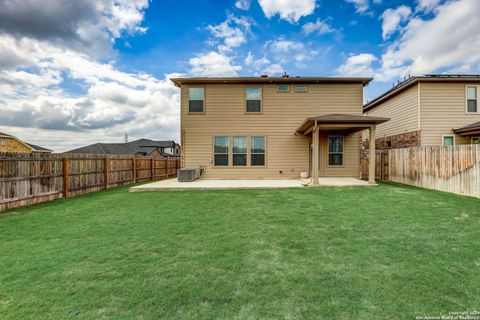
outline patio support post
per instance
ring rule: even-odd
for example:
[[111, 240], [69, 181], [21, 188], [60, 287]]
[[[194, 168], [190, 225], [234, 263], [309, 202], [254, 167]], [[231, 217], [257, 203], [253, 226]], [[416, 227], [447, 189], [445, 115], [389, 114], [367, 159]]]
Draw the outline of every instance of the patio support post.
[[319, 165], [319, 130], [317, 126], [317, 121], [315, 121], [315, 126], [312, 132], [313, 152], [313, 159], [312, 164], [313, 168], [312, 173], [313, 171], [312, 183], [315, 187], [319, 185], [319, 171], [318, 173]]
[[376, 126], [372, 125], [369, 130], [369, 170], [368, 183], [371, 184], [375, 184], [375, 178], [376, 158], [376, 154], [375, 145], [376, 137], [375, 132]]

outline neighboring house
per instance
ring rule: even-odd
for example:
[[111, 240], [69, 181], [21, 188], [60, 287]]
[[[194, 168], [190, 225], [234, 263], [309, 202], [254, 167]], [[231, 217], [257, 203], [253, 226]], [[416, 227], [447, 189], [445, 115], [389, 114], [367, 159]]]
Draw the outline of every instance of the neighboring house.
[[383, 149], [424, 146], [478, 143], [480, 136], [480, 75], [426, 75], [412, 77], [400, 83], [374, 100], [367, 103], [364, 107], [365, 114], [371, 116], [384, 116], [392, 119], [388, 122], [378, 126], [376, 144], [378, 148]]
[[98, 143], [72, 150], [71, 150], [64, 153], [79, 154], [94, 154], [117, 155], [132, 155], [143, 156], [166, 157], [179, 157], [180, 151], [180, 145], [174, 141], [158, 141], [147, 139], [140, 139], [125, 143]]
[[26, 153], [51, 153], [52, 150], [45, 148], [32, 144], [25, 142], [14, 136], [0, 132], [0, 152]]
[[370, 82], [372, 78], [352, 78], [272, 77], [263, 76], [239, 78], [171, 78], [175, 85], [181, 88], [181, 157], [182, 167], [201, 167], [203, 179], [268, 179], [299, 178], [301, 172], [309, 172], [313, 178], [313, 184], [318, 183], [318, 176], [333, 177], [359, 177], [360, 131], [370, 128], [374, 129], [377, 124], [389, 119], [363, 116], [363, 87]]

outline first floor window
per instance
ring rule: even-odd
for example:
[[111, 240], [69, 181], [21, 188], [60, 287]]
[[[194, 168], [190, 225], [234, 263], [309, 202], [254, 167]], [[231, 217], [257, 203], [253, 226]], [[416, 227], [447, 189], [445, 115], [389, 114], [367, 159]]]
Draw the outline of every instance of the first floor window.
[[452, 136], [444, 136], [443, 139], [443, 146], [450, 146], [454, 145], [454, 137]]
[[478, 96], [477, 87], [473, 86], [469, 87], [467, 87], [467, 112], [470, 113], [477, 113], [478, 111], [477, 106]]
[[228, 144], [228, 137], [224, 136], [218, 136], [214, 138], [214, 165], [217, 166], [228, 166], [228, 155], [229, 151]]
[[252, 136], [251, 139], [251, 166], [264, 166], [265, 164], [265, 137], [263, 136]]
[[342, 136], [331, 136], [328, 138], [329, 158], [329, 165], [332, 166], [339, 166], [343, 165], [343, 157], [344, 141], [344, 137]]
[[237, 136], [233, 137], [233, 165], [236, 166], [246, 166], [247, 164], [247, 146], [246, 144], [247, 140], [245, 136]]

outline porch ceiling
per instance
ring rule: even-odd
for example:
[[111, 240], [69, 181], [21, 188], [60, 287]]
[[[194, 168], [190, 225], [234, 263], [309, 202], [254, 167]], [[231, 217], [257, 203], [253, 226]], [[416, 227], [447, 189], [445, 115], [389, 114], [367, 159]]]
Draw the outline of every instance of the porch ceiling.
[[320, 131], [335, 131], [354, 132], [361, 131], [370, 127], [390, 120], [389, 118], [358, 115], [340, 114], [328, 114], [328, 115], [306, 118], [296, 130], [296, 134], [302, 135], [306, 135], [310, 134], [315, 126], [316, 124]]

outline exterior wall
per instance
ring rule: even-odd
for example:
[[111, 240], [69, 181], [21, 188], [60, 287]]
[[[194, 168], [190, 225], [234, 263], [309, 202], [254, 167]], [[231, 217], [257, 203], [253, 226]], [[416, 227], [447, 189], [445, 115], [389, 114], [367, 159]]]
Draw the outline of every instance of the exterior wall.
[[[420, 130], [418, 121], [419, 117], [418, 100], [418, 86], [414, 85], [390, 99], [388, 99], [365, 113], [369, 116], [388, 117], [390, 120], [377, 126], [377, 131], [376, 136], [379, 138], [383, 138]], [[365, 130], [363, 134], [363, 140], [368, 139], [368, 130]]]
[[[245, 109], [245, 88], [251, 85], [233, 84], [217, 84], [205, 85], [205, 114], [188, 114], [188, 85], [183, 85], [181, 95], [181, 140], [182, 166], [187, 167], [203, 166], [204, 170], [203, 178], [273, 179], [290, 178], [298, 178], [301, 171], [309, 171], [309, 137], [295, 135], [296, 128], [308, 117], [337, 113], [344, 113], [356, 115], [362, 115], [362, 104], [363, 88], [360, 84], [308, 84], [308, 93], [295, 93], [292, 85], [289, 93], [277, 93], [275, 84], [262, 85], [262, 114], [246, 114]], [[230, 154], [229, 167], [213, 167], [213, 136], [227, 136], [231, 137], [236, 135], [241, 136], [266, 135], [266, 165], [262, 167], [233, 167]], [[324, 175], [359, 177], [359, 140], [357, 135], [345, 136], [344, 164], [343, 168], [325, 168]], [[326, 166], [327, 155], [321, 159]]]
[[28, 153], [32, 152], [31, 148], [28, 147], [22, 143], [15, 139], [10, 137], [0, 137], [0, 141], [1, 140], [5, 141], [5, 145], [1, 144], [0, 145], [0, 152], [13, 152], [24, 153]]
[[[451, 82], [422, 82], [420, 95], [421, 99], [421, 116], [420, 120], [422, 129], [422, 146], [438, 145], [442, 145], [442, 135], [454, 135], [452, 128], [459, 128], [475, 122], [480, 121], [480, 113], [476, 114], [466, 114], [466, 86], [471, 83]], [[455, 135], [455, 144], [464, 144], [472, 142], [469, 138], [465, 138], [459, 135]], [[473, 83], [470, 85], [479, 85]]]
[[[394, 149], [414, 147], [421, 147], [421, 131], [413, 131], [397, 135], [389, 136], [377, 139], [376, 140], [376, 149], [379, 150]], [[369, 149], [369, 142], [368, 138], [363, 141], [363, 149]], [[387, 142], [390, 142], [390, 146], [388, 146]]]

